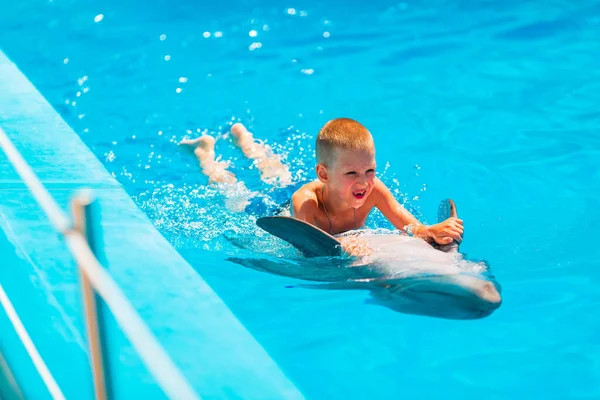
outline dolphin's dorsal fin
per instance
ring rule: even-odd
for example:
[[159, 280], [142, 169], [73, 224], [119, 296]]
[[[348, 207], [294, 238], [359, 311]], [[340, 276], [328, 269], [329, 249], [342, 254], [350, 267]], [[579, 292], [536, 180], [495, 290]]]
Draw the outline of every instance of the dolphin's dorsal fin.
[[[437, 223], [442, 222], [449, 218], [458, 218], [456, 206], [452, 199], [446, 199], [441, 201], [438, 210], [438, 214]], [[434, 247], [444, 252], [458, 252], [460, 243], [454, 240], [452, 243], [445, 245], [434, 244]]]

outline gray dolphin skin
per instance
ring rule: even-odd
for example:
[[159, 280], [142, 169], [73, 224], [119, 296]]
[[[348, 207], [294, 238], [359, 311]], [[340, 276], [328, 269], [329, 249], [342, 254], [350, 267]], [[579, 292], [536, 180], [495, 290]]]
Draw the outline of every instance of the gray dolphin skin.
[[[270, 233], [287, 241], [299, 249], [304, 256], [292, 259], [271, 257], [253, 258], [241, 258], [233, 257], [228, 260], [256, 270], [312, 282], [297, 284], [292, 287], [302, 288], [336, 290], [367, 290], [371, 294], [368, 303], [384, 306], [397, 312], [449, 319], [476, 319], [488, 316], [501, 306], [501, 287], [491, 274], [486, 264], [465, 259], [459, 251], [459, 243], [455, 242], [448, 245], [432, 245], [421, 239], [408, 236], [397, 231], [363, 229], [346, 233], [342, 236], [356, 236], [365, 241], [372, 250], [368, 256], [358, 257], [348, 257], [334, 251], [329, 246], [335, 245], [328, 234], [317, 228], [288, 217], [265, 217], [258, 225]], [[457, 216], [453, 200], [443, 200], [440, 205], [438, 221]], [[301, 225], [303, 229], [295, 229]]]

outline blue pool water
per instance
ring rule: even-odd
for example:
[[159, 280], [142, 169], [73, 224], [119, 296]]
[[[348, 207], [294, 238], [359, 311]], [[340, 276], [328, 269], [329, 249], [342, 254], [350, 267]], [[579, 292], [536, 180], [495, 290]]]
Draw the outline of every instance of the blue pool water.
[[[401, 396], [424, 398], [600, 398], [600, 290], [600, 251], [596, 242], [600, 200], [599, 69], [600, 6], [594, 1], [517, 2], [444, 0], [392, 2], [377, 1], [359, 5], [342, 2], [232, 2], [221, 5], [188, 1], [25, 1], [0, 1], [0, 47], [14, 61], [127, 190], [165, 236], [213, 288], [307, 398], [389, 398]], [[174, 144], [183, 137], [205, 132], [218, 136], [217, 150], [251, 191], [270, 193], [225, 134], [233, 121], [241, 121], [284, 156], [298, 180], [312, 177], [312, 152], [315, 133], [326, 120], [343, 115], [360, 120], [374, 134], [381, 177], [423, 222], [434, 222], [439, 199], [452, 196], [466, 225], [462, 250], [474, 259], [486, 259], [503, 289], [503, 306], [488, 318], [472, 321], [454, 321], [402, 314], [366, 302], [367, 292], [314, 290], [286, 287], [299, 281], [243, 268], [225, 259], [240, 252], [226, 237], [248, 243], [259, 233], [248, 216], [227, 210], [219, 193], [210, 188], [192, 158]], [[384, 224], [376, 215], [369, 223]]]

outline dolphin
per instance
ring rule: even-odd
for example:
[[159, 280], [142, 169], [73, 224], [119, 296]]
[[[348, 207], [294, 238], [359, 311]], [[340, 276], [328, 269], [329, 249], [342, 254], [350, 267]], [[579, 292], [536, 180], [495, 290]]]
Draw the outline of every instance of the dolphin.
[[[460, 243], [454, 242], [448, 245], [433, 245], [422, 239], [409, 236], [398, 231], [362, 229], [345, 233], [339, 236], [356, 236], [365, 241], [372, 250], [369, 255], [357, 258], [344, 256], [281, 258], [271, 257], [251, 258], [231, 257], [228, 260], [256, 270], [311, 282], [297, 284], [289, 287], [334, 290], [367, 290], [371, 294], [366, 303], [384, 306], [397, 312], [449, 319], [476, 319], [488, 316], [501, 306], [501, 288], [486, 263], [467, 260], [459, 251]], [[457, 216], [455, 203], [450, 199], [441, 202], [437, 220], [444, 220], [451, 216]]]

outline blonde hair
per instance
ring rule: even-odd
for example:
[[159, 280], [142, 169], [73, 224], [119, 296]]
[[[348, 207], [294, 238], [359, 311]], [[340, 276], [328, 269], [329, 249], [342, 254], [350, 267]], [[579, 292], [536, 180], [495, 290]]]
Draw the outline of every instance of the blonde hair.
[[334, 159], [336, 150], [367, 150], [373, 148], [374, 144], [373, 139], [369, 131], [361, 123], [349, 118], [338, 118], [329, 121], [322, 127], [318, 134], [316, 141], [316, 161], [329, 167]]

